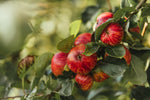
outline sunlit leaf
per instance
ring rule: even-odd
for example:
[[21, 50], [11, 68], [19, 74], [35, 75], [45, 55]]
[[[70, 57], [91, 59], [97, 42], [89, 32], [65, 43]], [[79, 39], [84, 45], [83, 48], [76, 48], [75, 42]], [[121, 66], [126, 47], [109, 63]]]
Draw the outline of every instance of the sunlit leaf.
[[68, 53], [72, 47], [74, 42], [74, 36], [72, 35], [67, 38], [61, 41], [57, 44], [57, 49], [65, 53]]
[[70, 34], [75, 36], [75, 38], [78, 33], [80, 29], [81, 21], [82, 20], [77, 20], [75, 21], [70, 24], [70, 29], [69, 27], [70, 33]]

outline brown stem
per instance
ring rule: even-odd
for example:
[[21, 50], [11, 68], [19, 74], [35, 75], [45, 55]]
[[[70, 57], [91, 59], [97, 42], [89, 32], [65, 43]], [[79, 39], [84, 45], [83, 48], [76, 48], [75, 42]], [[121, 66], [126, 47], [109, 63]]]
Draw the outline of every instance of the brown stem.
[[149, 23], [145, 22], [141, 35], [142, 36], [144, 36], [146, 29], [148, 25], [148, 24]]
[[111, 1], [107, 0], [107, 3], [110, 11], [112, 11], [112, 7], [110, 2]]
[[[137, 5], [135, 8], [137, 10], [139, 10], [142, 6], [147, 0], [141, 0]], [[127, 19], [125, 24], [124, 25], [125, 27], [128, 21], [132, 16], [138, 12], [139, 11], [136, 11], [132, 13], [132, 15], [131, 13]]]
[[141, 0], [138, 4], [135, 9], [137, 9], [137, 10], [141, 8], [142, 6], [147, 0]]

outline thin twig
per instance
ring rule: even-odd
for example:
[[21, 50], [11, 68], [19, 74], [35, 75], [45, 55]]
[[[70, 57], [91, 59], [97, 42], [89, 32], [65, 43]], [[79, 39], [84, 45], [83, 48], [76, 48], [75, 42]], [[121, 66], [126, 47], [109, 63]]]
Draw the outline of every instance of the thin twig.
[[141, 8], [142, 6], [147, 0], [141, 0], [138, 4], [135, 9], [137, 9], [137, 10]]
[[146, 29], [148, 25], [147, 21], [146, 23], [145, 21], [143, 29], [141, 33], [141, 36], [144, 36]]
[[126, 21], [126, 23], [122, 26], [126, 26], [126, 25], [128, 21], [134, 14], [138, 13], [138, 11], [147, 0], [141, 0], [137, 5], [135, 8], [136, 10], [132, 13], [130, 14]]

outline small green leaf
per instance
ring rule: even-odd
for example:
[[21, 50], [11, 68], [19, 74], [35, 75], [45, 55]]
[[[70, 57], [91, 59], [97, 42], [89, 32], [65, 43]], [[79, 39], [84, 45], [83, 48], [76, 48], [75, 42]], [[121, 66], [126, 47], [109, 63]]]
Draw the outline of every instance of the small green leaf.
[[147, 81], [147, 75], [146, 75], [144, 62], [139, 58], [133, 55], [132, 54], [132, 58], [131, 63], [129, 67], [125, 73], [124, 72], [123, 82], [126, 83], [129, 81], [133, 83], [133, 84], [140, 85], [144, 85]]
[[121, 9], [120, 9], [116, 11], [113, 17], [114, 20], [117, 21], [122, 17], [126, 15], [128, 13], [130, 13], [136, 10], [135, 9], [134, 7], [126, 7]]
[[65, 79], [66, 80], [61, 80], [61, 84], [62, 86], [61, 91], [60, 89], [58, 93], [61, 95], [66, 96], [70, 96], [72, 93], [74, 86], [74, 81], [73, 80]]
[[72, 47], [74, 42], [74, 36], [72, 35], [67, 38], [61, 41], [57, 44], [57, 49], [65, 53], [68, 53]]
[[71, 36], [72, 35], [74, 35], [75, 38], [78, 33], [80, 29], [81, 21], [82, 20], [77, 20], [75, 21], [70, 24], [70, 28], [69, 28]]
[[97, 52], [100, 46], [99, 44], [98, 46], [98, 44], [94, 42], [89, 42], [91, 43], [87, 43], [86, 46], [85, 52], [83, 54], [87, 56], [91, 56], [93, 54]]
[[118, 58], [122, 58], [125, 54], [125, 50], [123, 46], [119, 45], [115, 46], [107, 47], [105, 50], [109, 56], [115, 57]]
[[108, 24], [114, 21], [111, 19], [110, 19], [108, 20], [97, 28], [96, 31], [95, 35], [95, 39], [96, 41], [100, 40], [100, 36], [103, 31]]

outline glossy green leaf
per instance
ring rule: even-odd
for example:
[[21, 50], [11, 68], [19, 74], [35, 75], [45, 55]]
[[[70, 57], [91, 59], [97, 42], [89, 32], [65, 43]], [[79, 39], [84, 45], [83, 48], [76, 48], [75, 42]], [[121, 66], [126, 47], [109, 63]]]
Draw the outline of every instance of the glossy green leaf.
[[73, 21], [70, 25], [70, 29], [69, 27], [70, 33], [70, 34], [75, 36], [75, 38], [78, 33], [80, 29], [81, 21], [82, 20], [75, 20], [77, 21]]
[[85, 52], [83, 54], [87, 56], [91, 56], [93, 54], [97, 52], [100, 46], [99, 44], [98, 46], [98, 44], [94, 42], [89, 42], [91, 43], [87, 43], [86, 46]]
[[65, 53], [68, 53], [72, 47], [74, 42], [74, 36], [72, 35], [67, 38], [61, 41], [57, 44], [57, 49]]
[[62, 88], [57, 92], [61, 95], [66, 96], [70, 96], [72, 93], [74, 86], [74, 81], [73, 80], [65, 79], [66, 80], [61, 80], [61, 86]]
[[115, 57], [118, 58], [122, 58], [125, 54], [125, 50], [123, 46], [119, 45], [115, 46], [107, 47], [105, 50], [109, 56]]
[[133, 83], [133, 84], [140, 85], [144, 85], [147, 81], [147, 75], [146, 75], [144, 62], [139, 58], [133, 55], [132, 54], [132, 58], [131, 63], [129, 67], [125, 73], [124, 74], [123, 78], [123, 82], [126, 83], [129, 81]]

